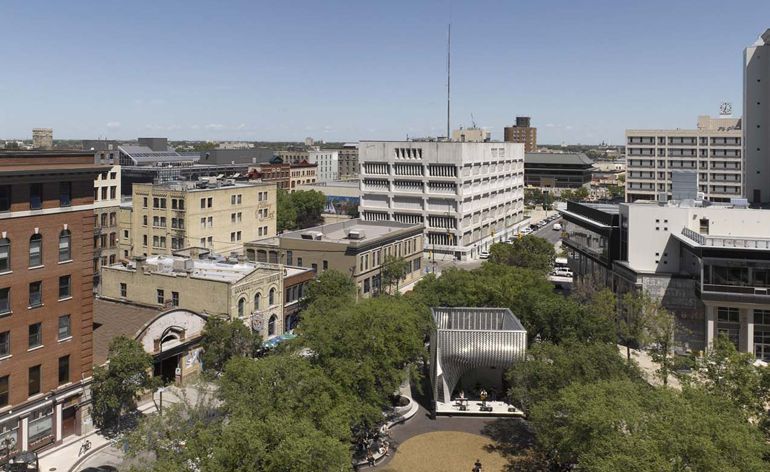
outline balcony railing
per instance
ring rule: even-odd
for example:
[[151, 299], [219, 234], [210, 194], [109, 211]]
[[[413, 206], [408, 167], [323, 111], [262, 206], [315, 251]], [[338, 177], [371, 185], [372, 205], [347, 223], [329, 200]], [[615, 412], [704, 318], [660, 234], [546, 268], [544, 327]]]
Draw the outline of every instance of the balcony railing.
[[694, 241], [703, 246], [728, 248], [751, 249], [770, 249], [770, 239], [764, 238], [743, 238], [727, 236], [713, 236], [703, 235], [688, 228], [683, 228], [682, 235]]

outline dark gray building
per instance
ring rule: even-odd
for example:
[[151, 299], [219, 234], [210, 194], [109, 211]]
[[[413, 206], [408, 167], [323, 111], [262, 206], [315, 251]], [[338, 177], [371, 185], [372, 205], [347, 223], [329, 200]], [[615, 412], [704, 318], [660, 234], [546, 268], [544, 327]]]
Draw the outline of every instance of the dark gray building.
[[526, 153], [524, 166], [525, 186], [559, 188], [578, 188], [584, 185], [590, 184], [592, 177], [593, 162], [584, 153]]

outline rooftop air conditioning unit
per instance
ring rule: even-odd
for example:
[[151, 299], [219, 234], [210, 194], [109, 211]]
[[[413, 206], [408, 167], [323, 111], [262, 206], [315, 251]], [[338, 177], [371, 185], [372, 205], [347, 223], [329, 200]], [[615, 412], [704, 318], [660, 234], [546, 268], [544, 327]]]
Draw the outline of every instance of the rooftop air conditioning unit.
[[348, 233], [348, 239], [355, 240], [360, 240], [365, 238], [365, 234], [364, 231], [360, 230], [350, 230]]

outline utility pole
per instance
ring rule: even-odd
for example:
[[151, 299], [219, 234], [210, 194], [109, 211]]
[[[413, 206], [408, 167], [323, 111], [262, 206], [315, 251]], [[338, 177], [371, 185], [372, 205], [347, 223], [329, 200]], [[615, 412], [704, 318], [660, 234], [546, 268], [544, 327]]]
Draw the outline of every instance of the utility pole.
[[451, 22], [448, 26], [447, 51], [447, 120], [446, 127], [447, 125], [446, 133], [447, 141], [451, 140], [450, 139], [450, 112], [451, 72]]

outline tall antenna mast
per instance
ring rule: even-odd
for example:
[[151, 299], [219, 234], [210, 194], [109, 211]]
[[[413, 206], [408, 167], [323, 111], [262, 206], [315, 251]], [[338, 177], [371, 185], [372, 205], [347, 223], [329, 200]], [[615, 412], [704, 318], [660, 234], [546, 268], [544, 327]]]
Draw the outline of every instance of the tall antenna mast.
[[448, 141], [450, 138], [450, 100], [451, 70], [451, 22], [448, 26], [447, 51], [447, 124], [447, 130], [446, 135]]

